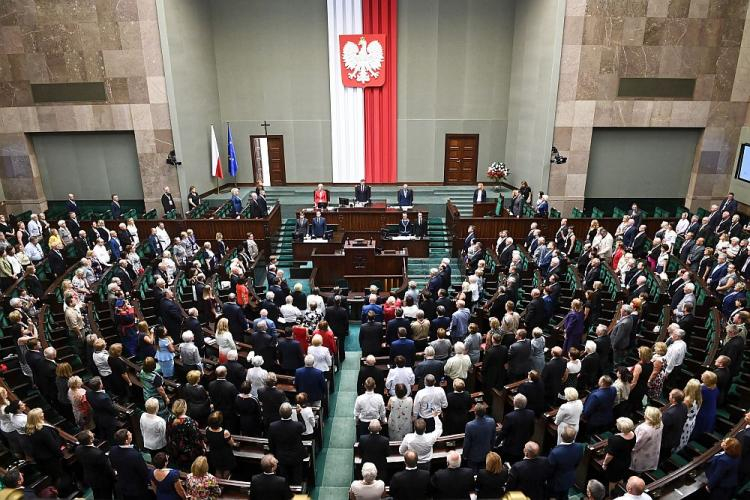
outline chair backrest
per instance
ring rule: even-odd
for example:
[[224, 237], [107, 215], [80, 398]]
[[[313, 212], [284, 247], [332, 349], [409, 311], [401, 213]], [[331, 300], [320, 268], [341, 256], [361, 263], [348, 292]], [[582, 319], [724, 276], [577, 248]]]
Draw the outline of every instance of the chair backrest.
[[571, 213], [571, 218], [582, 218], [583, 216], [583, 211], [578, 208], [574, 207], [573, 206]]

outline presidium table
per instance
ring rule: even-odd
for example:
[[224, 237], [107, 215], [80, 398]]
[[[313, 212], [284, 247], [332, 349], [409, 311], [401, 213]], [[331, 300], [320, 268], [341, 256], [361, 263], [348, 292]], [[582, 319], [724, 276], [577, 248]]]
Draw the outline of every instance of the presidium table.
[[[425, 221], [429, 217], [425, 207], [390, 207], [383, 201], [376, 201], [364, 207], [345, 206], [321, 210], [321, 215], [325, 218], [329, 231], [333, 230], [331, 240], [309, 239], [293, 242], [293, 252], [295, 260], [311, 260], [315, 269], [314, 284], [321, 287], [345, 286], [351, 290], [363, 290], [371, 284], [378, 284], [382, 291], [401, 287], [406, 277], [406, 266], [408, 257], [429, 257], [429, 242], [427, 238], [387, 236], [388, 229], [398, 225], [405, 211], [411, 221], [415, 221], [419, 212]], [[301, 209], [310, 222], [315, 215], [315, 209]]]

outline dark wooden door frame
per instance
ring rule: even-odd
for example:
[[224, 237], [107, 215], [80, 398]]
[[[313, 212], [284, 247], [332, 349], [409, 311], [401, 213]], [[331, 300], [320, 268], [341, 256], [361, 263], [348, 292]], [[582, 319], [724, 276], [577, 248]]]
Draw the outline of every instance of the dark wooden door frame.
[[[286, 185], [285, 160], [284, 139], [283, 135], [276, 134], [272, 135], [250, 135], [249, 137], [251, 157], [251, 163], [254, 162], [255, 157], [253, 149], [253, 139], [260, 139], [264, 138], [269, 139], [279, 139], [281, 142], [281, 158], [284, 168], [282, 171], [282, 176], [283, 180], [281, 185]], [[253, 181], [257, 183], [257, 179], [255, 177], [255, 166], [253, 163]], [[269, 176], [271, 175], [270, 158], [269, 159]], [[260, 168], [262, 169], [262, 165]]]
[[477, 178], [479, 138], [479, 134], [448, 133], [446, 133], [445, 138], [444, 167], [443, 184], [446, 184], [446, 173], [448, 166], [449, 141], [448, 141], [449, 137], [466, 138], [476, 138], [476, 145], [475, 156], [473, 164], [473, 171], [474, 173], [471, 181], [464, 184], [466, 185], [475, 184]]

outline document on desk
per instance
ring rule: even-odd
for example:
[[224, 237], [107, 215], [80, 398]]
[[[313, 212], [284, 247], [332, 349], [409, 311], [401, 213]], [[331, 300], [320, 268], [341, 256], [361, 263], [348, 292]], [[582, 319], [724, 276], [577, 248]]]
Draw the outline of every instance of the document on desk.
[[404, 211], [410, 210], [414, 207], [411, 205], [407, 206], [403, 206], [395, 205], [394, 206], [390, 206], [389, 208], [394, 209], [400, 209]]
[[312, 239], [306, 239], [302, 241], [305, 243], [327, 243], [328, 241], [327, 239], [323, 238], [316, 238]]
[[395, 240], [401, 241], [408, 240], [415, 240], [418, 238], [414, 236], [394, 236], [390, 239]]

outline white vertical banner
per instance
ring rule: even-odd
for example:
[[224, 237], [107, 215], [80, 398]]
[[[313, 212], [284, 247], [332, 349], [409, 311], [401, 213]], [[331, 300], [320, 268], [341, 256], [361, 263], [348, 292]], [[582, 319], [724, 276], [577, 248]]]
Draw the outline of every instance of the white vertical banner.
[[334, 183], [356, 183], [365, 176], [364, 150], [364, 94], [362, 88], [344, 87], [341, 77], [339, 34], [361, 34], [363, 29], [361, 0], [327, 0], [331, 119], [332, 163], [332, 178]]
[[261, 150], [261, 163], [263, 183], [264, 186], [270, 186], [270, 171], [269, 160], [268, 145], [267, 138], [264, 137], [259, 139], [259, 143]]

